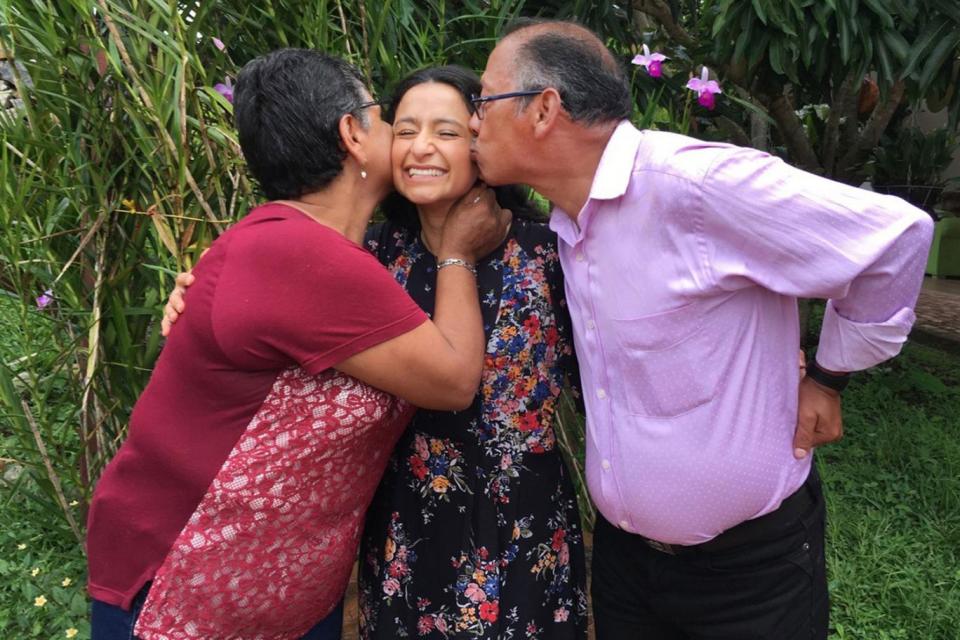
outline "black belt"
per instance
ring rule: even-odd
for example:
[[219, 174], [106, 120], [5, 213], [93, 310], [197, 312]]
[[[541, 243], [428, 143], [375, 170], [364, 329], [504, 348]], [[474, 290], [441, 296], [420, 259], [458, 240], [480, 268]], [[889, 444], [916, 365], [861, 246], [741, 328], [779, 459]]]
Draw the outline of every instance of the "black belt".
[[808, 512], [820, 497], [820, 481], [814, 465], [807, 479], [797, 491], [783, 501], [777, 509], [760, 517], [745, 521], [723, 532], [709, 541], [694, 545], [680, 545], [665, 543], [638, 535], [648, 546], [660, 552], [672, 555], [681, 555], [695, 553], [712, 553], [726, 550], [760, 540], [780, 535]]

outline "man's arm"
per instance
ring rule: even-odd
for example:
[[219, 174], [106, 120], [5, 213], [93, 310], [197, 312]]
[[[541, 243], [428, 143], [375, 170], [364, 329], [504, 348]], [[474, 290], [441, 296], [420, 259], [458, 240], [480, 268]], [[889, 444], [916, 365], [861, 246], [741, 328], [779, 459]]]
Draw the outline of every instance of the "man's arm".
[[[717, 154], [701, 185], [704, 237], [711, 280], [727, 290], [756, 284], [789, 296], [829, 299], [816, 360], [822, 370], [843, 373], [867, 368], [898, 354], [910, 330], [932, 234], [932, 221], [926, 213], [900, 199], [859, 189], [800, 171], [767, 154], [749, 149], [727, 148]], [[839, 395], [806, 377], [800, 386], [796, 454], [802, 458], [810, 448], [842, 436]]]
[[734, 289], [757, 284], [778, 293], [797, 297], [830, 299], [818, 361], [826, 370], [851, 371], [868, 368], [896, 354], [910, 329], [934, 226], [928, 214], [900, 199], [852, 187], [796, 169], [771, 156], [751, 149], [729, 148], [719, 152], [702, 183], [703, 236], [710, 279], [722, 288]]

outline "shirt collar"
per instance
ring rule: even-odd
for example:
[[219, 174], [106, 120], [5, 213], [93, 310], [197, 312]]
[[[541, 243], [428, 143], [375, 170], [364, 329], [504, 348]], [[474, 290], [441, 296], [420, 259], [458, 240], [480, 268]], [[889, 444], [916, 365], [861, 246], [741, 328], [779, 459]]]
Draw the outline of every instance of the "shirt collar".
[[551, 214], [550, 227], [566, 243], [572, 245], [578, 241], [587, 222], [590, 200], [608, 200], [620, 197], [626, 193], [633, 170], [636, 156], [640, 143], [642, 133], [631, 124], [629, 120], [622, 120], [608, 141], [596, 170], [587, 202], [580, 214], [580, 223], [579, 227], [566, 213], [555, 207]]
[[629, 120], [622, 120], [614, 131], [605, 148], [594, 177], [590, 192], [589, 199], [609, 200], [617, 198], [625, 194], [633, 171], [635, 157], [640, 144], [641, 132], [633, 126]]

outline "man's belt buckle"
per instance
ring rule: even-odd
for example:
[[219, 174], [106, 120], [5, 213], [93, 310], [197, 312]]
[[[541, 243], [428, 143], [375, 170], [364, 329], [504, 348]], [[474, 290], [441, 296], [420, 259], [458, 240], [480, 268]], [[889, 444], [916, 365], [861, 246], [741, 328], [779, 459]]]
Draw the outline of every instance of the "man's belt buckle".
[[676, 555], [677, 551], [673, 545], [655, 540], [644, 538], [647, 545], [653, 549], [660, 552], [671, 555]]

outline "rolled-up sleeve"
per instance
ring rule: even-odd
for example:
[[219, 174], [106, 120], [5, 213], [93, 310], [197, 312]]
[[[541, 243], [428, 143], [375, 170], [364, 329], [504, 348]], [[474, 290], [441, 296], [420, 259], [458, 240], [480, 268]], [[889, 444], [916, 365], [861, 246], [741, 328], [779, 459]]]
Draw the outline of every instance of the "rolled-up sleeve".
[[915, 319], [914, 307], [918, 298], [932, 237], [933, 223], [927, 214], [898, 199], [893, 199], [903, 204], [896, 209], [900, 215], [912, 219], [904, 229], [851, 283], [846, 296], [829, 300], [825, 311], [816, 359], [821, 366], [833, 371], [856, 371], [871, 367], [898, 354], [910, 331]]
[[905, 341], [915, 318], [913, 314], [932, 237], [933, 223], [926, 213], [900, 199], [841, 184], [794, 168], [776, 158], [755, 150], [728, 147], [719, 151], [700, 185], [703, 238], [711, 281], [728, 290], [756, 284], [787, 296], [829, 299], [823, 323], [817, 361], [822, 367], [839, 372], [865, 369], [896, 355]]

